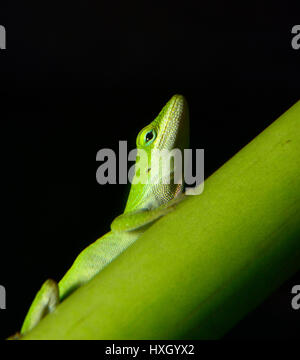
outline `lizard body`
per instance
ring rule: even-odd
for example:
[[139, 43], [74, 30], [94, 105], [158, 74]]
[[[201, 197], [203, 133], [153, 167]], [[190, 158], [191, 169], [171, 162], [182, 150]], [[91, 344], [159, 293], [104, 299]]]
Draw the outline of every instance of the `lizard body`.
[[[174, 165], [170, 167], [170, 184], [163, 183], [159, 177], [159, 172], [155, 175], [157, 180], [153, 184], [150, 180], [145, 183], [132, 182], [131, 188], [124, 212], [111, 223], [111, 231], [94, 242], [81, 252], [65, 275], [58, 284], [54, 280], [48, 279], [42, 286], [35, 298], [25, 318], [21, 331], [21, 336], [29, 331], [48, 313], [54, 311], [57, 305], [78, 288], [90, 280], [140, 237], [142, 233], [158, 219], [172, 209], [172, 205], [180, 199], [183, 192], [183, 183], [174, 183]], [[138, 168], [140, 151], [144, 151], [148, 158], [148, 166], [139, 168], [147, 180], [160, 160], [154, 154], [153, 150], [171, 150], [177, 148], [181, 150], [188, 147], [189, 137], [189, 120], [187, 104], [183, 96], [175, 94], [164, 107], [154, 121], [140, 131], [137, 137], [137, 153], [136, 168]], [[138, 177], [137, 169], [133, 180]]]

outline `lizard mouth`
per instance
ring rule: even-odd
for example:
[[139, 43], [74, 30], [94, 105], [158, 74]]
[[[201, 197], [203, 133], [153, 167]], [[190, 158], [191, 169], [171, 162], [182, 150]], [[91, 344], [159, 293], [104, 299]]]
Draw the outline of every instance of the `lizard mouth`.
[[160, 125], [160, 131], [162, 135], [160, 139], [158, 146], [157, 144], [158, 149], [168, 149], [170, 150], [177, 147], [181, 149], [188, 147], [189, 121], [188, 110], [188, 106], [184, 96], [180, 95], [174, 95], [169, 101], [166, 105], [166, 113], [163, 120]]

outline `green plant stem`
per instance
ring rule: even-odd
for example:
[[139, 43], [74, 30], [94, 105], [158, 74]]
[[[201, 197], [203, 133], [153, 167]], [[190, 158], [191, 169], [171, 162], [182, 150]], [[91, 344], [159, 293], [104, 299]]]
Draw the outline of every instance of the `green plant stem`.
[[[155, 223], [136, 243], [92, 280], [64, 301], [55, 312], [47, 316], [25, 339], [170, 339], [219, 338], [262, 301], [283, 282], [299, 269], [300, 259], [300, 101], [289, 110], [211, 176], [206, 182], [203, 194], [196, 196], [189, 196], [172, 212]], [[287, 293], [287, 301], [291, 295]]]

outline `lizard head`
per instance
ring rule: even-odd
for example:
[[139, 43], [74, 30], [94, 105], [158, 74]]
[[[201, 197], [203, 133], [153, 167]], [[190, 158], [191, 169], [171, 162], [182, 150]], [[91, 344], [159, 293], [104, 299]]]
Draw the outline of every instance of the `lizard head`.
[[152, 122], [141, 130], [138, 135], [136, 143], [137, 145], [137, 149], [145, 149], [147, 152], [153, 149], [164, 150], [171, 150], [175, 148], [183, 149], [188, 147], [189, 137], [189, 123], [188, 106], [185, 98], [181, 95], [174, 95], [163, 108], [153, 122]]
[[174, 95], [167, 103], [153, 121], [139, 132], [136, 142], [137, 146], [137, 155], [135, 168], [135, 172], [125, 212], [141, 209], [152, 209], [166, 203], [171, 200], [183, 191], [183, 150], [189, 146], [189, 123], [188, 106], [185, 98], [181, 95]]

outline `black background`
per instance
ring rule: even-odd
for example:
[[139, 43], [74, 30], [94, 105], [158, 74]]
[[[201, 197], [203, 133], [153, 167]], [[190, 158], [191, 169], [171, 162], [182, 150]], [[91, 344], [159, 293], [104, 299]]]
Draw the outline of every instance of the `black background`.
[[[184, 93], [190, 106], [191, 128], [191, 148], [205, 148], [205, 177], [211, 174], [299, 99], [300, 81], [300, 51], [291, 48], [292, 27], [300, 22], [300, 13], [293, 3], [269, 4], [263, 1], [233, 4], [223, 1], [208, 2], [194, 1], [156, 5], [149, 2], [118, 2], [90, 1], [86, 0], [65, 5], [51, 1], [10, 3], [0, 5], [0, 24], [5, 26], [7, 31], [7, 50], [0, 52], [1, 165], [2, 195], [0, 284], [5, 286], [7, 293], [7, 309], [0, 312], [0, 338], [7, 336], [19, 329], [33, 296], [46, 278], [60, 279], [82, 249], [109, 230], [110, 221], [123, 210], [128, 189], [125, 185], [97, 185], [95, 177], [97, 166], [95, 159], [97, 150], [107, 147], [118, 150], [118, 140], [128, 140], [130, 148], [134, 148], [137, 132], [154, 118], [167, 100], [175, 93]], [[225, 338], [300, 338], [299, 314], [291, 308], [291, 287], [300, 282], [299, 272], [234, 328]]]

